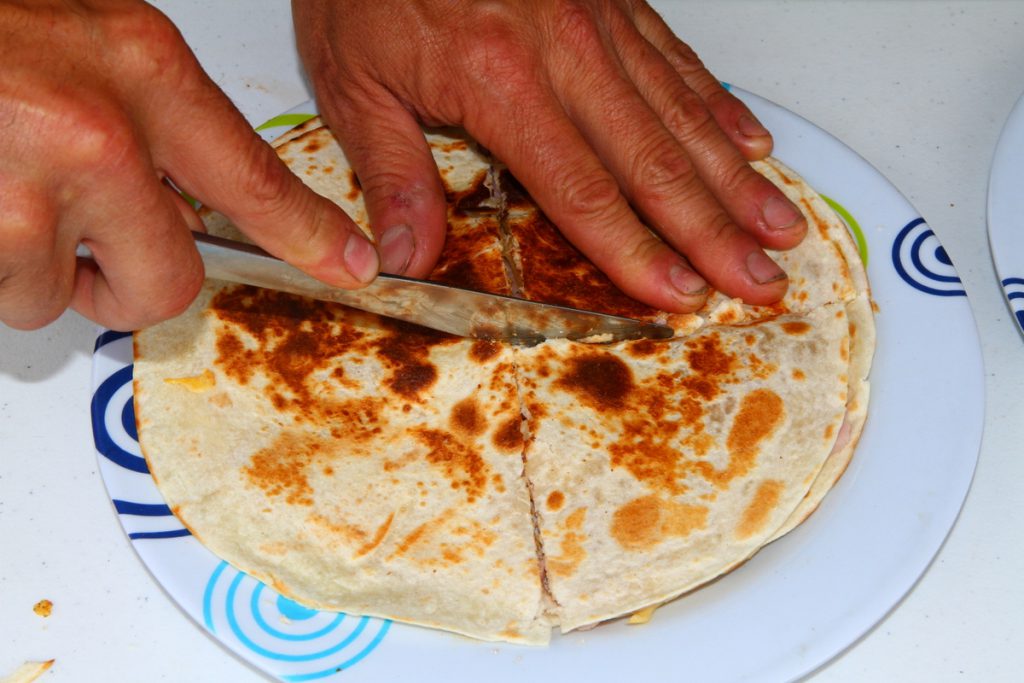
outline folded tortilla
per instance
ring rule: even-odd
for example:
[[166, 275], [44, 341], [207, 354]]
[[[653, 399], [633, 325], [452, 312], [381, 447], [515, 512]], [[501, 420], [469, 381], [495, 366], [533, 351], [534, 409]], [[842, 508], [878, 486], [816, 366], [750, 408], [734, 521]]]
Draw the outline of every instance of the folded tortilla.
[[[676, 339], [601, 345], [554, 340], [529, 348], [458, 338], [330, 304], [211, 280], [186, 314], [135, 334], [135, 399], [140, 445], [162, 494], [183, 523], [217, 555], [303, 604], [438, 628], [482, 639], [537, 644], [547, 642], [553, 626], [570, 631], [666, 601], [729, 571], [810, 514], [847, 466], [866, 416], [873, 323], [866, 278], [845, 226], [804, 182], [774, 159], [754, 165], [803, 208], [812, 229], [798, 249], [774, 255], [792, 276], [786, 300], [772, 307], [747, 306], [716, 293], [697, 315], [672, 316], [629, 299], [563, 238], [500, 164], [458, 131], [432, 131], [427, 135], [449, 200], [447, 243], [431, 278], [453, 284], [667, 322], [677, 330]], [[329, 131], [314, 119], [278, 142], [278, 153], [311, 188], [340, 205], [371, 235], [359, 182]], [[224, 216], [204, 212], [210, 232], [244, 240]]]

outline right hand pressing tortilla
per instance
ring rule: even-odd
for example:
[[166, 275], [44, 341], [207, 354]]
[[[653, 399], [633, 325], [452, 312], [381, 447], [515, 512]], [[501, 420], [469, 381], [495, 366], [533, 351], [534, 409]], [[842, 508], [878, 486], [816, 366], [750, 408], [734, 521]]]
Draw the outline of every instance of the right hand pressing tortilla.
[[322, 111], [359, 177], [386, 271], [421, 277], [434, 265], [444, 240], [445, 200], [436, 168], [420, 129], [421, 124], [461, 126], [506, 164], [562, 233], [629, 295], [663, 310], [686, 313], [703, 305], [710, 286], [754, 304], [777, 302], [787, 290], [787, 276], [762, 249], [793, 249], [807, 233], [806, 221], [783, 193], [749, 167], [748, 161], [768, 156], [773, 140], [745, 105], [727, 91], [644, 0], [292, 0], [299, 47]]

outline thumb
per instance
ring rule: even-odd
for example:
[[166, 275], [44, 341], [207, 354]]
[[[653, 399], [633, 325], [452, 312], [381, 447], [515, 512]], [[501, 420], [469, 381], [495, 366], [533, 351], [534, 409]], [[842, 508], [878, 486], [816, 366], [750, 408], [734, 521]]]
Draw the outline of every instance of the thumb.
[[437, 167], [418, 121], [389, 93], [380, 89], [357, 98], [321, 102], [322, 115], [340, 143], [360, 182], [371, 224], [381, 256], [381, 269], [386, 272], [424, 278], [433, 268], [443, 247], [447, 225], [447, 202]]
[[191, 118], [201, 117], [201, 125], [165, 128], [158, 137], [160, 148], [158, 158], [174, 182], [211, 208], [225, 214], [241, 231], [266, 250], [323, 281], [346, 288], [357, 288], [373, 280], [379, 269], [379, 257], [374, 247], [355, 224], [338, 206], [306, 187], [248, 125], [242, 116], [211, 81], [208, 90], [191, 101]]

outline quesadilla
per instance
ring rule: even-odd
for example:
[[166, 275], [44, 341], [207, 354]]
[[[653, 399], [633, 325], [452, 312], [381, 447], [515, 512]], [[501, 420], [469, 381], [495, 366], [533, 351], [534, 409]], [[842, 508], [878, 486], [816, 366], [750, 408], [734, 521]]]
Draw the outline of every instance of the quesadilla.
[[[555, 339], [530, 348], [459, 338], [331, 304], [210, 280], [186, 314], [135, 334], [135, 399], [140, 445], [161, 492], [183, 523], [217, 555], [303, 604], [447, 630], [486, 640], [543, 644], [555, 626], [567, 631], [654, 607], [727, 572], [808, 516], [846, 468], [865, 418], [874, 326], [866, 278], [845, 226], [796, 175], [774, 160], [754, 165], [803, 208], [812, 229], [801, 247], [775, 256], [791, 274], [791, 290], [775, 307], [752, 307], [715, 293], [696, 315], [670, 315], [629, 299], [563, 238], [499, 163], [457, 130], [427, 133], [449, 201], [447, 243], [430, 278], [482, 290], [670, 323], [675, 339], [599, 345]], [[327, 128], [315, 119], [278, 141], [278, 153], [311, 188], [339, 204], [370, 235], [359, 182]], [[245, 239], [222, 215], [203, 212], [210, 232]]]

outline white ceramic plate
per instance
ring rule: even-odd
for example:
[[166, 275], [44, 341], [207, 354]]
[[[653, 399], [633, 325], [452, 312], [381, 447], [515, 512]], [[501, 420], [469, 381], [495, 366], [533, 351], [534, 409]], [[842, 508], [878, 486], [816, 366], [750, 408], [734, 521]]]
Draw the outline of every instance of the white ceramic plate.
[[1024, 332], [1024, 176], [1020, 171], [1021, 161], [1024, 156], [1024, 94], [1011, 112], [1005, 124], [994, 152], [989, 181], [987, 213], [989, 238], [994, 264], [1008, 304], [1013, 314], [1019, 331]]
[[[878, 347], [873, 369], [870, 413], [860, 446], [848, 471], [815, 514], [803, 525], [724, 578], [658, 610], [650, 624], [632, 627], [620, 621], [558, 638], [547, 649], [490, 644], [382, 620], [306, 610], [226, 564], [197, 543], [168, 510], [147, 471], [135, 438], [131, 378], [131, 338], [106, 331], [97, 338], [94, 369], [93, 423], [102, 474], [129, 539], [157, 580], [194, 620], [235, 653], [271, 675], [290, 682], [343, 677], [347, 681], [515, 681], [553, 679], [612, 681], [677, 678], [697, 681], [788, 680], [810, 673], [848, 647], [886, 615], [928, 567], [958, 515], [976, 465], [983, 420], [983, 376], [977, 330], [957, 275], [933, 233], [906, 200], [869, 164], [828, 134], [794, 114], [754, 95], [734, 89], [776, 136], [776, 155], [826, 196], [858, 237], [878, 306]], [[260, 129], [270, 139], [302, 119], [300, 108]]]

